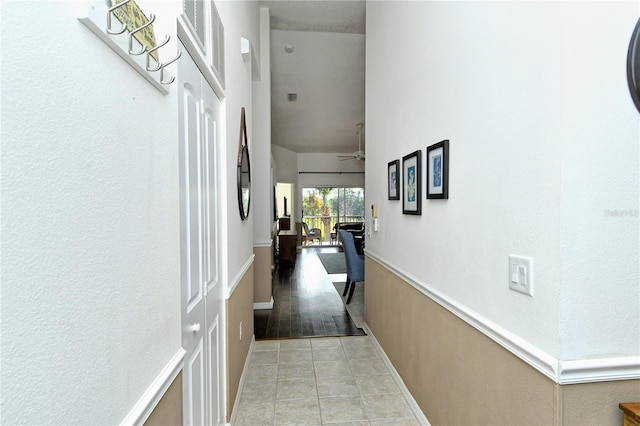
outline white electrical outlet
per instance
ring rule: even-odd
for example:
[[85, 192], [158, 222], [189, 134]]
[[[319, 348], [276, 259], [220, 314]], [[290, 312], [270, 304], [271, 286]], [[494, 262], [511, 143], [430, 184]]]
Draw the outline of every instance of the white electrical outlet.
[[509, 287], [510, 289], [533, 297], [533, 259], [526, 257], [513, 255], [509, 255]]

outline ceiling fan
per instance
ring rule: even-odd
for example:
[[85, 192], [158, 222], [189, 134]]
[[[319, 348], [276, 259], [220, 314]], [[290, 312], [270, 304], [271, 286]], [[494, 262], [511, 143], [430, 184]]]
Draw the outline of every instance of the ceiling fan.
[[344, 155], [339, 155], [336, 157], [341, 158], [341, 161], [356, 159], [356, 160], [365, 161], [365, 153], [361, 147], [361, 132], [363, 127], [363, 123], [358, 123], [356, 124], [358, 136], [358, 150], [352, 154]]

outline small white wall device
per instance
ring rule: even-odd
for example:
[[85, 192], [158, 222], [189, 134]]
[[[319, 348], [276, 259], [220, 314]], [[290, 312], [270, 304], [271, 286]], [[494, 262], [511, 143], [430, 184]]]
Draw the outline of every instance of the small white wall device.
[[378, 212], [378, 205], [374, 203], [374, 204], [371, 205], [372, 213], [372, 227], [375, 232], [379, 231]]

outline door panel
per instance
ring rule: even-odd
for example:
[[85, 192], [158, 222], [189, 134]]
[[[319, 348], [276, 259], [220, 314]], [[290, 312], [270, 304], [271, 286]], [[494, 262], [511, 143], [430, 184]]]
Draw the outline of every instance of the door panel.
[[224, 393], [224, 383], [219, 373], [222, 367], [223, 357], [221, 356], [219, 319], [221, 315], [224, 302], [221, 282], [219, 276], [218, 202], [217, 169], [217, 149], [220, 139], [220, 101], [203, 78], [203, 99], [204, 103], [203, 116], [203, 156], [204, 176], [203, 195], [204, 203], [206, 259], [204, 263], [206, 308], [205, 317], [207, 329], [208, 353], [208, 383], [210, 423], [215, 424], [224, 424], [224, 414], [221, 410]]
[[206, 200], [204, 216], [206, 221], [205, 228], [206, 235], [205, 236], [206, 241], [205, 246], [207, 250], [205, 261], [205, 281], [210, 291], [218, 282], [217, 229], [217, 223], [216, 219], [217, 211], [217, 193], [215, 167], [216, 162], [217, 130], [218, 125], [217, 121], [219, 116], [219, 106], [216, 109], [212, 103], [218, 103], [213, 93], [212, 89], [205, 84], [204, 91], [204, 100], [205, 104], [204, 117], [204, 138], [203, 155], [205, 176], [204, 177], [204, 191], [203, 198]]
[[218, 315], [215, 317], [207, 333], [209, 346], [208, 351], [210, 355], [208, 367], [208, 388], [212, 390], [209, 393], [209, 403], [211, 415], [211, 424], [224, 424], [223, 413], [221, 409], [223, 405], [220, 397], [223, 392], [222, 385], [222, 381], [220, 375], [221, 368], [220, 361], [220, 347], [219, 343], [220, 339]]
[[187, 402], [184, 406], [184, 410], [185, 424], [192, 425], [201, 425], [205, 424], [205, 383], [203, 379], [205, 376], [205, 365], [204, 361], [205, 357], [201, 338], [198, 344], [185, 364], [185, 374], [183, 376], [191, 385], [188, 392]]
[[[218, 202], [218, 144], [220, 140], [220, 102], [202, 76], [190, 56], [185, 54], [178, 63], [180, 135], [180, 202], [181, 224], [181, 284], [182, 340], [186, 353], [187, 364], [183, 384], [184, 424], [224, 424], [224, 379], [221, 375], [223, 358], [220, 343], [223, 339], [221, 321], [223, 309], [222, 285], [219, 276], [219, 246], [218, 231], [219, 227]], [[184, 46], [178, 46], [185, 52]]]
[[200, 89], [191, 83], [185, 83], [180, 91], [180, 104], [182, 135], [180, 150], [180, 186], [181, 208], [181, 226], [182, 298], [183, 346], [188, 353], [195, 348], [204, 335], [203, 331], [198, 330], [204, 325], [204, 304], [203, 285], [201, 275], [201, 262], [202, 256], [199, 232], [200, 224], [200, 203], [198, 155], [200, 117], [199, 119]]

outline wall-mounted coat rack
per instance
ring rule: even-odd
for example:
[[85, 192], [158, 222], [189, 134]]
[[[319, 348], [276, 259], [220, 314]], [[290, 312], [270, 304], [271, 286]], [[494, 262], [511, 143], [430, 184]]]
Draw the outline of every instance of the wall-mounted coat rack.
[[148, 19], [133, 0], [111, 0], [111, 8], [106, 1], [88, 0], [87, 16], [79, 18], [80, 21], [157, 89], [164, 94], [170, 93], [167, 86], [175, 81], [175, 77], [168, 72], [167, 66], [177, 61], [181, 56], [182, 52], [178, 51], [174, 57], [167, 61], [160, 61], [159, 50], [170, 42], [170, 36], [166, 35], [163, 43], [157, 44], [155, 38], [152, 25], [156, 18], [152, 13]]

